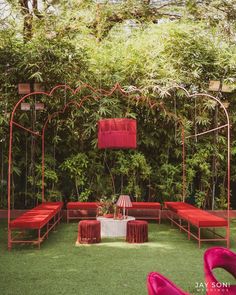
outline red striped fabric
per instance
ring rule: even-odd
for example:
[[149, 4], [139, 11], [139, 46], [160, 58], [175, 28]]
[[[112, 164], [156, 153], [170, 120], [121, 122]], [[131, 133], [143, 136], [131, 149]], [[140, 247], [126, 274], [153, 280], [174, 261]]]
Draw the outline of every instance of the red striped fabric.
[[132, 207], [132, 203], [129, 196], [127, 195], [120, 195], [118, 200], [117, 202], [117, 206], [120, 207], [124, 207], [129, 208], [127, 207]]

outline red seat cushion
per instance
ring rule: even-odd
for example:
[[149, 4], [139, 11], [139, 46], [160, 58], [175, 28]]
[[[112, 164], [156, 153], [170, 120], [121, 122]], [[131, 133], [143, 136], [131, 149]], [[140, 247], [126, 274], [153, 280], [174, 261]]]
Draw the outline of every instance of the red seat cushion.
[[137, 209], [135, 208], [140, 209], [161, 209], [161, 207], [160, 203], [156, 202], [132, 202], [132, 207], [129, 208], [132, 209]]
[[54, 217], [56, 213], [60, 211], [63, 205], [63, 202], [45, 202], [26, 212], [14, 220], [13, 219], [10, 223], [10, 228], [14, 228], [19, 229], [19, 228], [28, 229], [39, 229], [46, 225], [49, 220]]
[[46, 210], [44, 209], [52, 210], [56, 212], [60, 211], [61, 210], [63, 206], [63, 202], [45, 202], [41, 204], [34, 208], [34, 209], [38, 209], [42, 210], [40, 209]]
[[37, 229], [41, 228], [52, 218], [54, 214], [52, 210], [36, 210], [32, 209], [23, 214], [14, 220], [13, 219], [10, 223], [10, 228], [18, 228], [33, 229]]
[[72, 210], [81, 209], [97, 209], [98, 205], [98, 203], [94, 202], [68, 202], [67, 205], [67, 209], [74, 209]]
[[197, 209], [193, 210], [182, 210], [178, 211], [178, 215], [183, 219], [187, 220], [188, 221], [192, 224], [198, 227], [220, 227], [227, 226], [227, 220], [224, 220], [226, 219], [214, 215], [210, 213], [200, 209], [195, 208]]
[[194, 207], [194, 206], [187, 203], [181, 202], [166, 202], [164, 203], [165, 207], [166, 208], [176, 213], [180, 210], [194, 210], [199, 208]]

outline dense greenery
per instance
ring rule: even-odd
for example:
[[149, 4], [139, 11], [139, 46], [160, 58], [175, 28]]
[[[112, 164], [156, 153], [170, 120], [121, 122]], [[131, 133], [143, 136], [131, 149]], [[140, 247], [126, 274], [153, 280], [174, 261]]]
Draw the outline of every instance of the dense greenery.
[[[182, 191], [182, 161], [181, 124], [184, 124], [186, 135], [206, 130], [225, 123], [225, 114], [212, 100], [187, 98], [183, 91], [177, 89], [167, 90], [177, 84], [187, 89], [190, 93], [199, 92], [208, 92], [209, 80], [218, 80], [235, 88], [236, 67], [235, 24], [235, 6], [232, 1], [209, 1], [188, 1], [186, 5], [161, 4], [151, 5], [151, 1], [123, 1], [119, 4], [111, 4], [109, 0], [100, 5], [92, 1], [45, 1], [43, 7], [34, 6], [29, 9], [27, 1], [8, 1], [10, 14], [1, 19], [0, 40], [0, 86], [1, 94], [0, 109], [1, 187], [0, 191], [1, 206], [6, 206], [7, 153], [9, 136], [8, 129], [9, 114], [19, 98], [16, 87], [19, 82], [41, 83], [48, 91], [57, 84], [69, 84], [73, 89], [85, 82], [97, 89], [102, 88], [108, 91], [118, 82], [131, 94], [127, 97], [116, 91], [113, 96], [94, 94], [90, 100], [85, 101], [82, 108], [69, 107], [66, 112], [50, 121], [46, 133], [46, 169], [45, 174], [47, 198], [53, 200], [63, 197], [63, 199], [95, 200], [105, 196], [108, 197], [122, 193], [129, 193], [134, 199], [153, 200], [180, 199]], [[187, 190], [191, 201], [202, 207], [225, 208], [226, 197], [226, 129], [203, 137], [186, 140]], [[29, 207], [38, 202], [41, 191], [41, 147], [39, 139], [14, 127], [12, 190], [13, 194], [12, 201], [14, 207]], [[97, 121], [101, 118], [122, 117], [137, 118], [138, 126], [138, 149], [134, 151], [102, 151], [97, 149]], [[40, 97], [47, 109], [38, 113], [17, 111], [14, 120], [40, 131], [48, 115], [62, 108], [65, 102], [74, 99], [79, 102], [83, 97], [93, 93], [85, 88], [74, 97], [69, 91], [56, 91], [52, 98]], [[236, 118], [235, 92], [226, 93], [219, 91], [212, 94], [218, 96], [229, 110], [232, 127], [232, 185], [235, 186], [236, 176], [234, 125]], [[29, 100], [33, 105], [35, 97]]]

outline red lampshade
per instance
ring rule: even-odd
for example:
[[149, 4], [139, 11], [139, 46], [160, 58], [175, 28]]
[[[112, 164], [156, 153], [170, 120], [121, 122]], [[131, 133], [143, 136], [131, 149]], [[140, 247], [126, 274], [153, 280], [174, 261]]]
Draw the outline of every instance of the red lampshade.
[[109, 148], [112, 149], [134, 149], [137, 147], [136, 140], [136, 131], [137, 127], [136, 120], [132, 119], [122, 118], [114, 118], [110, 119], [105, 119], [99, 120], [98, 125], [98, 148], [101, 149]]
[[118, 200], [116, 204], [118, 207], [129, 208], [127, 207], [132, 207], [132, 203], [130, 199], [130, 196], [128, 195], [120, 195]]

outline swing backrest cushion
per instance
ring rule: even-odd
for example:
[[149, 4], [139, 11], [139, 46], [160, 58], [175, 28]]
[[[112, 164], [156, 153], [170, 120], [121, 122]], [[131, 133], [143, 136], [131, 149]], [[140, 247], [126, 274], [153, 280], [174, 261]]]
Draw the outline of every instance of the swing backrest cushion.
[[136, 140], [137, 140], [136, 132], [137, 126], [136, 120], [132, 119], [122, 118], [113, 118], [111, 119], [105, 119], [99, 120], [98, 125], [98, 148], [101, 149], [135, 149], [137, 146]]

